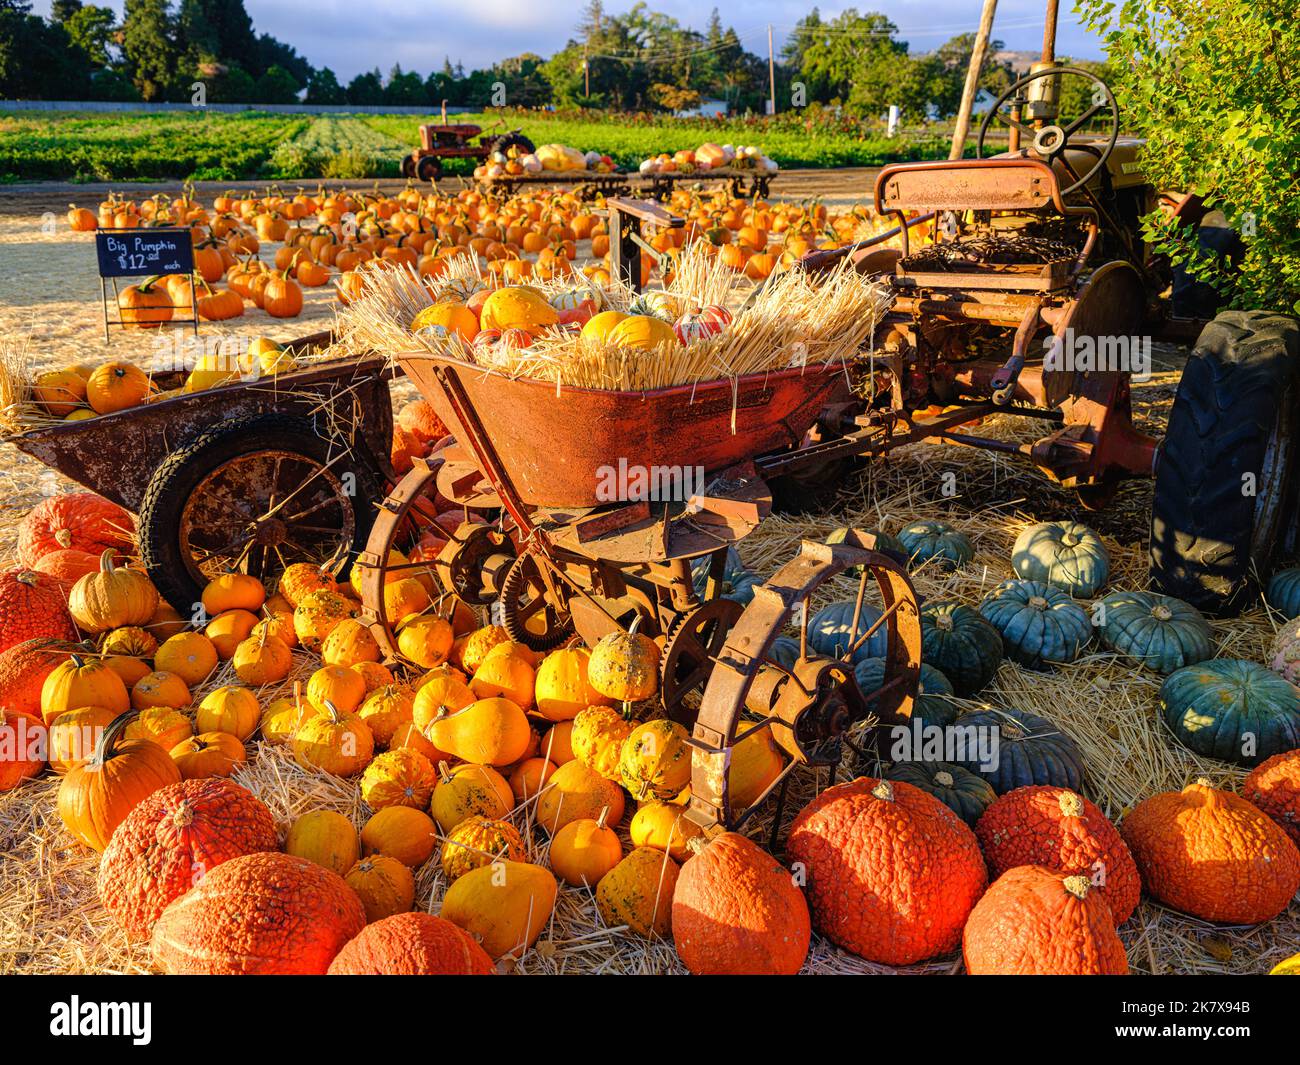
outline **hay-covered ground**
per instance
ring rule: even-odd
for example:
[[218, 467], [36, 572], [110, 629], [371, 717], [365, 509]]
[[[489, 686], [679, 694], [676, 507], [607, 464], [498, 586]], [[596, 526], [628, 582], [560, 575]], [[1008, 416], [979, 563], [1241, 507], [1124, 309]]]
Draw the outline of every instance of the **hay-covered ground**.
[[[927, 597], [954, 596], [971, 603], [1011, 573], [1009, 558], [1017, 534], [1027, 522], [1077, 516], [1101, 531], [1113, 556], [1110, 589], [1145, 586], [1150, 484], [1127, 484], [1105, 513], [1089, 514], [1023, 464], [1002, 456], [949, 445], [916, 445], [848, 478], [838, 498], [816, 515], [772, 516], [739, 548], [748, 565], [766, 576], [793, 555], [801, 538], [819, 538], [842, 524], [893, 529], [917, 518], [943, 518], [966, 530], [976, 546], [975, 561], [954, 574], [924, 568], [913, 574], [918, 591]], [[116, 973], [149, 971], [148, 947], [132, 947], [99, 905], [95, 890], [96, 857], [65, 834], [54, 807], [58, 780], [47, 776], [0, 797], [0, 973]], [[1154, 710], [1160, 678], [1095, 649], [1073, 665], [1038, 674], [1005, 662], [994, 683], [969, 704], [1024, 708], [1052, 719], [1079, 742], [1088, 758], [1087, 794], [1115, 819], [1154, 791], [1179, 788], [1202, 774], [1219, 786], [1236, 787], [1244, 773], [1196, 758], [1170, 740]], [[117, 331], [106, 349], [99, 331], [98, 289], [88, 238], [42, 234], [40, 215], [8, 213], [0, 230], [0, 251], [8, 268], [0, 277], [0, 337], [28, 337], [32, 361], [41, 367], [114, 357], [148, 358], [147, 341]], [[1134, 973], [1260, 973], [1300, 949], [1300, 901], [1278, 919], [1253, 929], [1224, 928], [1185, 917], [1145, 900], [1121, 930]], [[549, 931], [515, 968], [522, 973], [667, 973], [684, 971], [669, 944], [652, 944], [602, 927], [589, 891], [563, 889]], [[313, 808], [335, 808], [361, 825], [368, 815], [353, 783], [302, 772], [283, 750], [253, 743], [250, 764], [238, 779], [268, 803], [283, 833], [294, 816]], [[11, 565], [16, 523], [30, 506], [67, 483], [9, 447], [0, 459], [0, 565]], [[1156, 347], [1156, 376], [1134, 388], [1135, 415], [1142, 429], [1160, 433], [1186, 352]], [[1259, 609], [1235, 620], [1213, 623], [1219, 654], [1261, 660], [1277, 621]], [[301, 319], [276, 323], [256, 311], [238, 322], [241, 332], [291, 339], [332, 320], [328, 290], [315, 290]], [[892, 972], [853, 957], [817, 937], [804, 970], [812, 974]], [[435, 856], [417, 875], [417, 906], [436, 912], [445, 884]], [[999, 435], [1032, 439], [1037, 426], [995, 418], [983, 428]], [[812, 772], [796, 777], [786, 819], [817, 789]], [[954, 955], [906, 971], [928, 973], [961, 972], [960, 957]], [[545, 858], [545, 834], [529, 832], [534, 860]], [[315, 663], [301, 654], [295, 673], [304, 679]], [[525, 807], [514, 814], [521, 828], [528, 829], [532, 812]], [[221, 670], [195, 697], [230, 679]], [[856, 584], [839, 577], [840, 590], [847, 598]], [[767, 826], [759, 822], [752, 830], [760, 839]]]

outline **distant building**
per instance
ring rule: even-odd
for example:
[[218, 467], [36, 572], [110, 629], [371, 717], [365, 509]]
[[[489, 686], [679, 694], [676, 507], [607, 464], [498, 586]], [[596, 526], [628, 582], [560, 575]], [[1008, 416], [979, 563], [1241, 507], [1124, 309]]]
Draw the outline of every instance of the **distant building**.
[[729, 112], [729, 106], [726, 100], [719, 99], [702, 99], [696, 107], [676, 111], [676, 117], [711, 117], [726, 116]]

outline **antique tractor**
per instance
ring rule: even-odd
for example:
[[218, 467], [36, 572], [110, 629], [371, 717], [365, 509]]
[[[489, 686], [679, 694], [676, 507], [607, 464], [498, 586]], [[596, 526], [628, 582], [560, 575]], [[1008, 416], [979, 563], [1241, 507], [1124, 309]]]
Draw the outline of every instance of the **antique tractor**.
[[401, 172], [404, 177], [427, 181], [437, 181], [442, 173], [442, 160], [467, 158], [479, 161], [487, 160], [494, 152], [506, 153], [510, 148], [516, 148], [521, 155], [535, 151], [532, 142], [517, 129], [498, 134], [484, 133], [481, 127], [473, 124], [447, 124], [444, 104], [441, 124], [423, 124], [419, 126], [420, 146], [402, 160]]

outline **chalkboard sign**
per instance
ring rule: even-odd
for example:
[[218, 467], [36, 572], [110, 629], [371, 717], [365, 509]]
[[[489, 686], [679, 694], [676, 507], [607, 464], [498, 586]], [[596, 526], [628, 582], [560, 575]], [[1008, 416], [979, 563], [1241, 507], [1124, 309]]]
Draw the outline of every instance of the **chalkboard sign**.
[[110, 230], [97, 230], [95, 235], [100, 278], [133, 277], [177, 273], [190, 273], [193, 268], [193, 248], [190, 228], [157, 228]]

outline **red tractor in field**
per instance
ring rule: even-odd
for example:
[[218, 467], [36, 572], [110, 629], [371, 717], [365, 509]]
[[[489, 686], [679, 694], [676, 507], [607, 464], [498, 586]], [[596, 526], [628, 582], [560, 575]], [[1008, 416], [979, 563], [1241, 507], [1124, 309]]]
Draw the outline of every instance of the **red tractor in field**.
[[427, 181], [437, 181], [442, 173], [442, 159], [471, 159], [481, 162], [498, 152], [504, 154], [513, 147], [520, 154], [533, 153], [535, 145], [517, 129], [501, 133], [484, 133], [480, 126], [471, 124], [448, 124], [444, 105], [441, 124], [423, 124], [419, 126], [420, 146], [402, 160], [401, 172], [404, 177]]

